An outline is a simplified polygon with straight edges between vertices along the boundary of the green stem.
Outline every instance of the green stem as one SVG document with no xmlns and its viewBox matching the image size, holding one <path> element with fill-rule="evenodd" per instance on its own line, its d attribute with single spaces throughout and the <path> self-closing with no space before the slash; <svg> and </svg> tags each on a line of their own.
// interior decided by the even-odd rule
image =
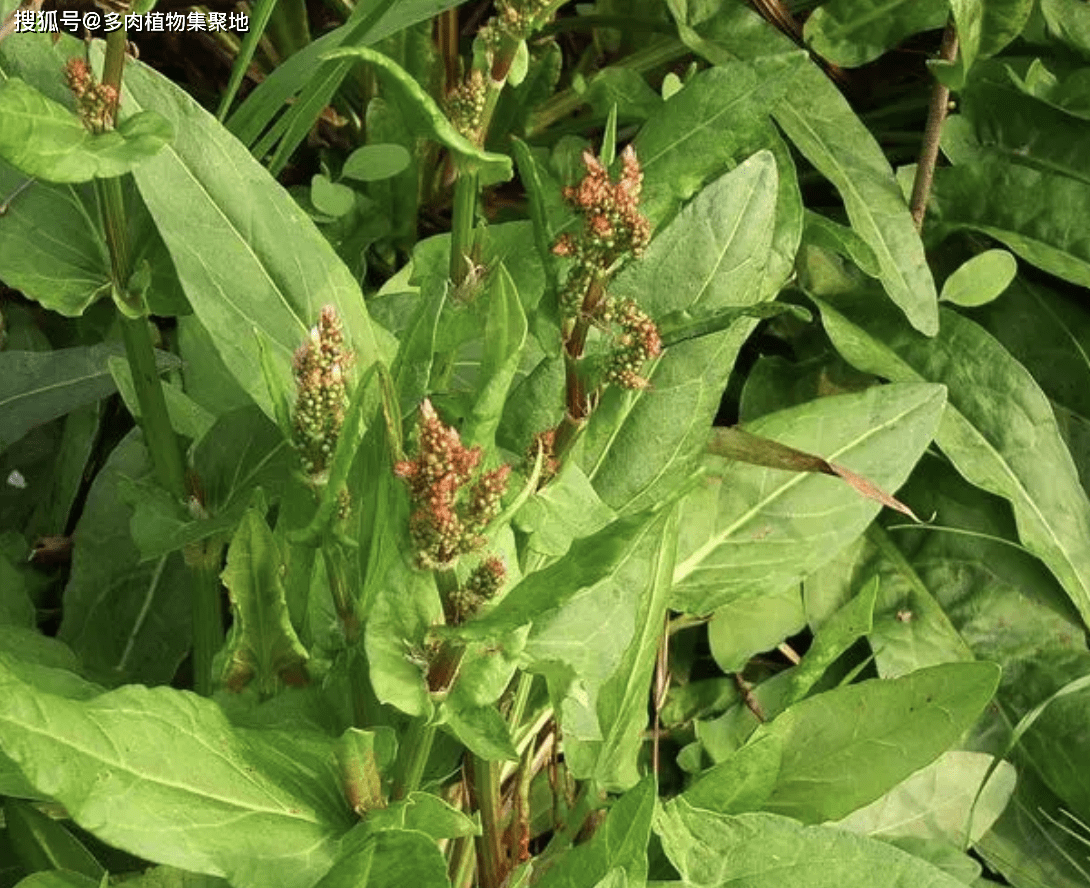
<svg viewBox="0 0 1090 888">
<path fill-rule="evenodd" d="M 424 718 L 413 719 L 402 748 L 405 753 L 401 777 L 395 787 L 394 798 L 403 798 L 408 794 L 419 789 L 432 748 L 436 732 L 436 726 L 427 722 Z"/>
<path fill-rule="evenodd" d="M 466 888 L 469 884 L 470 877 L 475 858 L 473 853 L 474 847 L 474 838 L 466 836 L 458 839 L 453 859 L 452 876 L 451 882 L 452 888 Z"/>
<path fill-rule="evenodd" d="M 451 238 L 451 247 L 449 273 L 450 278 L 456 286 L 462 284 L 467 277 L 470 269 L 470 255 L 473 239 L 476 208 L 479 186 L 478 174 L 461 171 L 455 185 Z"/>
<path fill-rule="evenodd" d="M 213 658 L 224 642 L 220 608 L 221 594 L 219 574 L 222 561 L 223 544 L 215 541 L 206 546 L 200 542 L 194 545 L 200 548 L 196 558 L 188 549 L 186 561 L 191 572 L 192 616 L 193 647 L 192 654 L 193 679 L 195 692 L 203 696 L 211 696 L 213 689 Z"/>
<path fill-rule="evenodd" d="M 554 123 L 570 115 L 587 103 L 586 95 L 569 88 L 557 94 L 553 98 L 546 102 L 531 116 L 526 134 L 528 139 L 540 134 Z M 663 65 L 671 64 L 688 53 L 688 49 L 678 38 L 668 38 L 654 43 L 630 55 L 615 66 L 632 69 L 638 73 L 646 73 Z"/>
<path fill-rule="evenodd" d="M 471 762 L 475 802 L 481 817 L 482 833 L 476 840 L 478 855 L 478 877 L 480 888 L 500 888 L 504 875 L 500 854 L 502 833 L 500 821 L 498 768 L 495 764 L 473 755 Z"/>
<path fill-rule="evenodd" d="M 519 677 L 512 706 L 508 718 L 508 725 L 513 736 L 517 731 L 524 716 L 526 707 L 531 693 L 534 677 L 531 673 L 521 672 Z"/>
<path fill-rule="evenodd" d="M 157 481 L 181 503 L 187 494 L 183 454 L 170 422 L 161 381 L 157 371 L 154 348 L 144 305 L 131 305 L 127 289 L 133 270 L 121 179 L 111 178 L 97 182 L 115 292 L 133 316 L 123 310 L 119 319 L 127 357 L 140 409 L 140 423 Z M 222 543 L 210 543 L 186 555 L 192 574 L 191 594 L 194 684 L 198 693 L 207 696 L 212 693 L 212 660 L 223 639 L 220 605 L 219 571 L 222 555 Z M 119 96 L 126 57 L 127 41 L 125 30 L 120 29 L 107 35 L 102 82 L 116 89 Z"/>
</svg>

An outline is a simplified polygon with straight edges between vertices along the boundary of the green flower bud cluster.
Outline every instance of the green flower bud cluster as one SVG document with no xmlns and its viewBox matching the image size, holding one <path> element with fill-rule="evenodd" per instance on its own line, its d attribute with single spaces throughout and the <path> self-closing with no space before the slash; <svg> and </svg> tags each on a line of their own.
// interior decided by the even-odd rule
<svg viewBox="0 0 1090 888">
<path fill-rule="evenodd" d="M 494 597 L 502 587 L 506 576 L 506 568 L 502 559 L 497 556 L 490 556 L 479 565 L 468 578 L 465 584 L 451 594 L 448 600 L 448 617 L 451 625 L 460 625 L 477 613 L 483 605 Z"/>
<path fill-rule="evenodd" d="M 86 60 L 79 58 L 72 58 L 65 65 L 65 75 L 67 84 L 76 99 L 78 113 L 85 128 L 94 133 L 101 133 L 113 128 L 113 120 L 119 100 L 118 92 L 114 87 L 97 83 Z"/>
<path fill-rule="evenodd" d="M 656 324 L 633 301 L 626 300 L 610 311 L 608 316 L 621 329 L 615 338 L 615 348 L 611 355 L 606 377 L 608 381 L 628 389 L 643 389 L 649 387 L 649 382 L 639 374 L 646 361 L 661 354 L 662 344 Z"/>
<path fill-rule="evenodd" d="M 344 419 L 347 397 L 345 377 L 352 355 L 346 348 L 341 324 L 334 308 L 326 305 L 322 310 L 317 324 L 295 354 L 293 364 L 297 393 L 293 422 L 294 444 L 300 455 L 304 471 L 316 482 L 321 481 L 333 456 Z"/>
<path fill-rule="evenodd" d="M 596 280 L 601 281 L 615 268 L 619 260 L 628 256 L 639 257 L 650 240 L 650 223 L 639 211 L 643 174 L 633 148 L 629 144 L 622 153 L 622 174 L 617 183 L 613 183 L 606 168 L 590 150 L 584 151 L 582 158 L 587 174 L 576 186 L 564 188 L 563 196 L 584 218 L 583 231 L 577 236 L 564 232 L 552 247 L 553 254 L 574 259 L 576 264 L 569 274 L 561 298 L 561 311 L 568 319 L 578 315 L 588 290 Z"/>
<path fill-rule="evenodd" d="M 487 88 L 482 70 L 474 68 L 467 73 L 464 81 L 447 94 L 445 101 L 445 110 L 452 124 L 459 133 L 471 141 L 476 141 L 478 136 L 486 103 Z"/>
<path fill-rule="evenodd" d="M 419 448 L 415 458 L 398 462 L 394 468 L 395 474 L 408 482 L 414 509 L 410 518 L 410 531 L 419 566 L 424 569 L 445 569 L 451 567 L 461 555 L 477 550 L 484 544 L 483 531 L 498 514 L 511 470 L 510 466 L 504 465 L 490 472 L 478 472 L 482 454 L 480 447 L 468 449 L 463 446 L 456 430 L 443 424 L 429 401 L 425 400 L 420 407 Z"/>
</svg>

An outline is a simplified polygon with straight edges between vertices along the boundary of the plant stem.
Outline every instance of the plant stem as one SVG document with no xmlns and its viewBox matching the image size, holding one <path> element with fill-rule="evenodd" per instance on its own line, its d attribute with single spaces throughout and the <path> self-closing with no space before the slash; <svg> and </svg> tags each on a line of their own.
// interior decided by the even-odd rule
<svg viewBox="0 0 1090 888">
<path fill-rule="evenodd" d="M 501 858 L 501 829 L 499 809 L 499 792 L 498 769 L 495 763 L 490 762 L 472 755 L 471 764 L 473 779 L 473 793 L 476 806 L 481 816 L 482 834 L 476 838 L 478 865 L 478 879 L 480 888 L 500 888 L 504 876 Z"/>
<path fill-rule="evenodd" d="M 948 112 L 949 88 L 937 79 L 933 86 L 930 105 L 923 140 L 917 165 L 910 205 L 911 214 L 917 230 L 921 230 L 931 189 L 939 151 L 942 129 Z M 958 46 L 957 31 L 952 21 L 946 25 L 939 55 L 941 60 L 951 62 L 956 58 Z"/>
<path fill-rule="evenodd" d="M 449 276 L 456 286 L 461 285 L 466 279 L 470 270 L 470 252 L 472 247 L 479 182 L 478 174 L 460 171 L 455 186 L 452 222 Z"/>
<path fill-rule="evenodd" d="M 140 423 L 157 480 L 179 503 L 187 497 L 184 458 L 170 421 L 161 381 L 158 375 L 149 324 L 143 304 L 132 305 L 127 290 L 133 271 L 121 179 L 112 178 L 99 181 L 98 186 L 115 293 L 121 302 L 132 310 L 132 316 L 123 310 L 119 319 L 127 357 L 141 413 Z M 192 577 L 191 594 L 194 684 L 196 692 L 207 697 L 212 691 L 212 661 L 223 640 L 220 606 L 219 570 L 222 556 L 222 543 L 215 542 L 186 553 Z M 102 83 L 113 86 L 120 97 L 127 45 L 126 31 L 122 28 L 107 34 Z"/>
<path fill-rule="evenodd" d="M 403 798 L 409 793 L 418 790 L 432 749 L 437 727 L 422 717 L 413 719 L 402 748 L 407 751 L 400 779 L 394 790 L 395 798 Z"/>
<path fill-rule="evenodd" d="M 672 37 L 654 42 L 617 63 L 616 67 L 628 68 L 639 73 L 645 73 L 663 65 L 667 65 L 686 55 L 690 51 L 679 39 Z M 587 103 L 586 95 L 570 88 L 559 93 L 545 103 L 531 116 L 526 131 L 526 137 L 531 138 L 546 130 L 554 123 L 570 115 Z"/>
<path fill-rule="evenodd" d="M 475 860 L 473 852 L 474 846 L 474 838 L 466 836 L 458 839 L 453 858 L 452 876 L 451 881 L 452 888 L 465 888 L 469 883 L 469 879 Z"/>
<path fill-rule="evenodd" d="M 223 544 L 217 541 L 194 544 L 198 552 L 186 551 L 186 562 L 192 574 L 192 627 L 193 641 L 192 660 L 194 691 L 201 696 L 211 696 L 213 689 L 213 658 L 223 643 L 223 633 L 220 609 L 220 587 L 219 572 L 222 561 Z"/>
<path fill-rule="evenodd" d="M 519 677 L 512 706 L 508 718 L 509 731 L 514 735 L 522 721 L 532 688 L 534 677 L 531 673 L 521 672 Z"/>
</svg>

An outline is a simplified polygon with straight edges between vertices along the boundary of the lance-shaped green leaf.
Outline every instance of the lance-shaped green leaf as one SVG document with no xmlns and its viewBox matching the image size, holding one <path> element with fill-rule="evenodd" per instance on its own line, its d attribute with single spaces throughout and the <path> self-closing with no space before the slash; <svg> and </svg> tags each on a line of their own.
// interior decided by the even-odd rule
<svg viewBox="0 0 1090 888">
<path fill-rule="evenodd" d="M 390 351 L 390 338 L 370 321 L 356 281 L 300 207 L 220 124 L 177 86 L 137 61 L 127 65 L 125 80 L 128 95 L 121 108 L 154 107 L 172 122 L 179 135 L 169 147 L 134 171 L 140 192 L 165 242 L 193 310 L 211 336 L 225 364 L 253 400 L 274 420 L 273 402 L 263 375 L 257 337 L 246 332 L 254 329 L 266 337 L 279 390 L 291 391 L 290 359 L 325 305 L 333 304 L 343 324 L 348 345 L 356 352 L 357 366 L 367 367 Z M 176 212 L 179 205 L 187 207 L 184 215 Z"/>
<path fill-rule="evenodd" d="M 222 681 L 230 690 L 239 690 L 254 680 L 262 696 L 273 694 L 280 682 L 299 683 L 306 680 L 305 664 L 309 656 L 300 642 L 291 623 L 281 578 L 282 558 L 275 539 L 262 514 L 251 508 L 245 514 L 231 541 L 222 578 L 229 592 L 234 620 L 226 645 Z"/>
<path fill-rule="evenodd" d="M 41 352 L 7 351 L 0 353 L 0 451 L 17 441 L 32 428 L 68 413 L 80 406 L 100 400 L 117 390 L 106 361 L 119 353 L 116 345 L 100 345 Z M 156 352 L 157 366 L 162 372 L 179 366 L 177 358 L 166 353 Z"/>
<path fill-rule="evenodd" d="M 605 504 L 630 513 L 660 503 L 689 472 L 703 446 L 738 349 L 756 322 L 742 318 L 726 331 L 677 344 L 650 366 L 648 389 L 631 392 L 608 389 L 584 436 L 583 466 Z M 678 311 L 707 315 L 729 307 L 752 305 L 765 300 L 762 287 L 774 229 L 777 188 L 776 164 L 771 153 L 763 150 L 704 189 L 652 242 L 643 257 L 620 274 L 610 290 L 615 297 L 635 300 L 653 319 Z"/>
<path fill-rule="evenodd" d="M 685 341 L 702 337 L 727 329 L 737 320 L 741 318 L 767 319 L 788 315 L 797 320 L 805 322 L 812 320 L 810 313 L 800 306 L 783 303 L 762 303 L 755 305 L 729 308 L 709 314 L 695 315 L 686 310 L 671 313 L 659 321 L 658 325 L 663 347 L 667 348 Z"/>
<path fill-rule="evenodd" d="M 619 868 L 627 879 L 622 884 L 643 885 L 648 873 L 647 849 L 656 799 L 656 780 L 649 775 L 618 799 L 610 809 L 605 821 L 595 833 L 592 839 L 563 855 L 554 866 L 547 870 L 538 883 L 541 888 L 593 888 L 613 870 Z"/>
<path fill-rule="evenodd" d="M 0 114 L 6 122 L 0 137 L 0 157 L 26 175 L 49 182 L 74 183 L 123 175 L 161 150 L 173 137 L 173 128 L 167 120 L 153 111 L 146 111 L 121 120 L 116 129 L 97 134 L 90 133 L 76 115 L 18 78 L 13 77 L 0 84 Z"/>
<path fill-rule="evenodd" d="M 392 803 L 387 807 L 369 812 L 366 821 L 355 828 L 354 832 L 369 832 L 387 830 L 405 830 L 421 832 L 436 840 L 481 834 L 480 824 L 461 810 L 453 807 L 437 796 L 427 792 L 411 792 L 404 798 Z"/>
<path fill-rule="evenodd" d="M 799 888 L 820 888 L 834 884 L 842 888 L 897 888 L 907 885 L 929 888 L 963 888 L 963 882 L 930 864 L 887 843 L 820 826 L 803 826 L 788 818 L 767 814 L 744 814 L 729 816 L 698 809 L 679 800 L 656 817 L 655 827 L 668 857 L 684 878 L 684 885 L 700 888 L 779 888 L 786 883 Z"/>
<path fill-rule="evenodd" d="M 936 434 L 936 441 L 966 480 L 1011 501 L 1021 542 L 1053 571 L 1086 622 L 1090 626 L 1090 501 L 1080 484 L 1077 471 L 1061 436 L 1049 401 L 1025 368 L 982 328 L 952 311 L 944 310 L 942 332 L 933 341 L 926 340 L 887 317 L 880 317 L 846 297 L 835 307 L 820 302 L 823 322 L 838 351 L 857 368 L 897 381 L 926 380 L 946 385 L 950 402 Z"/>
<path fill-rule="evenodd" d="M 130 686 L 80 703 L 37 691 L 14 675 L 5 658 L 0 657 L 0 748 L 17 762 L 35 787 L 59 801 L 78 824 L 109 844 L 153 861 L 229 878 L 233 885 L 257 887 L 273 883 L 298 888 L 311 885 L 333 862 L 338 839 L 351 825 L 328 740 L 309 735 L 232 728 L 216 704 L 186 692 Z"/>
<path fill-rule="evenodd" d="M 43 870 L 66 870 L 80 873 L 90 878 L 101 879 L 106 871 L 86 848 L 62 823 L 43 813 L 28 803 L 12 798 L 7 798 L 3 808 L 7 830 L 13 848 L 28 873 Z"/>
<path fill-rule="evenodd" d="M 783 742 L 783 754 L 777 781 L 763 808 L 811 823 L 837 819 L 878 798 L 910 774 L 929 763 L 954 744 L 976 720 L 997 689 L 1000 671 L 994 663 L 951 663 L 923 669 L 897 679 L 873 680 L 829 691 L 796 703 L 773 721 L 761 727 L 755 737 L 771 733 Z"/>
<path fill-rule="evenodd" d="M 485 151 L 475 145 L 457 131 L 428 93 L 402 68 L 386 55 L 368 48 L 356 46 L 337 49 L 325 55 L 325 59 L 357 59 L 375 67 L 387 91 L 394 94 L 410 128 L 418 137 L 429 138 L 451 151 L 467 171 L 477 171 L 483 186 L 509 180 L 514 173 L 510 157 Z"/>
<path fill-rule="evenodd" d="M 879 510 L 878 502 L 861 496 L 848 485 L 819 474 L 801 474 L 708 457 L 709 481 L 683 502 L 680 539 L 672 607 L 693 614 L 708 613 L 731 600 L 784 589 L 825 563 L 861 533 Z M 942 414 L 946 394 L 940 386 L 893 386 L 822 399 L 764 417 L 749 426 L 750 431 L 846 465 L 882 489 L 897 489 L 932 439 Z"/>
<path fill-rule="evenodd" d="M 108 684 L 132 681 L 154 684 L 169 682 L 190 645 L 189 575 L 179 554 L 165 555 L 144 563 L 129 533 L 130 513 L 123 495 L 125 480 L 150 478 L 151 468 L 140 434 L 135 430 L 118 445 L 96 477 L 75 530 L 72 569 L 64 594 L 64 613 L 58 636 L 73 648 L 90 674 Z"/>
<path fill-rule="evenodd" d="M 794 77 L 772 110 L 772 116 L 803 155 L 835 186 L 842 198 L 853 228 L 872 250 L 879 266 L 881 283 L 891 299 L 920 331 L 931 336 L 938 330 L 937 296 L 921 241 L 884 152 L 830 79 L 814 64 L 807 62 L 796 69 Z M 746 4 L 732 2 L 703 20 L 689 19 L 690 12 L 680 0 L 674 6 L 681 36 L 693 50 L 719 66 L 741 59 L 752 60 L 796 54 L 794 44 L 757 16 Z M 695 6 L 691 13 L 698 14 L 704 7 Z"/>
<path fill-rule="evenodd" d="M 1085 57 L 1090 59 L 1090 10 L 1077 0 L 1042 0 L 1040 8 L 1050 34 L 1075 50 Z"/>
<path fill-rule="evenodd" d="M 163 392 L 170 423 L 175 432 L 184 437 L 196 440 L 204 436 L 215 423 L 215 416 L 187 397 L 178 385 L 166 381 L 163 385 Z M 109 355 L 107 359 L 107 366 L 125 405 L 134 419 L 140 420 L 141 410 L 130 366 L 127 360 L 119 355 Z"/>
<path fill-rule="evenodd" d="M 941 28 L 948 17 L 948 0 L 830 0 L 816 9 L 806 22 L 804 34 L 807 43 L 813 50 L 833 63 L 848 68 L 857 67 L 872 61 L 899 44 L 903 39 L 919 32 Z"/>
<path fill-rule="evenodd" d="M 476 400 L 463 428 L 462 435 L 467 446 L 481 445 L 487 453 L 494 448 L 496 431 L 499 425 L 507 395 L 519 366 L 527 333 L 527 321 L 515 284 L 502 262 L 492 271 L 489 282 L 489 306 L 484 331 L 484 349 L 480 369 L 480 384 Z"/>
</svg>

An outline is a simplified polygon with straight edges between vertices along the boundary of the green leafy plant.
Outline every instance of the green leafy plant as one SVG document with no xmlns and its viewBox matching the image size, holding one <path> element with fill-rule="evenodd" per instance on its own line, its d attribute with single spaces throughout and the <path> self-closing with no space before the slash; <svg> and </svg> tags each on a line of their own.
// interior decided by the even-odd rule
<svg viewBox="0 0 1090 888">
<path fill-rule="evenodd" d="M 830 0 L 824 3 L 498 0 L 467 20 L 454 2 L 334 3 L 332 30 L 312 33 L 304 3 L 260 1 L 244 39 L 225 38 L 232 66 L 213 99 L 128 55 L 124 29 L 83 44 L 67 35 L 0 31 L 0 693 L 0 884 L 26 886 L 165 885 L 617 888 L 647 886 L 1087 885 L 1090 562 L 1087 181 L 1090 9 L 1082 0 Z M 262 81 L 235 103 L 253 69 Z"/>
</svg>

